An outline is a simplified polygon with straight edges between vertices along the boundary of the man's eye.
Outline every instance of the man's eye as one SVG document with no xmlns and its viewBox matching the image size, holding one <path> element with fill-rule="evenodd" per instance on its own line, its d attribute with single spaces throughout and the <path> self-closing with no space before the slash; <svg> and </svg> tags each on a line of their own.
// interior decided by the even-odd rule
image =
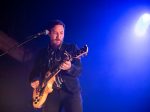
<svg viewBox="0 0 150 112">
<path fill-rule="evenodd" d="M 53 32 L 53 34 L 58 34 L 55 32 Z"/>
</svg>

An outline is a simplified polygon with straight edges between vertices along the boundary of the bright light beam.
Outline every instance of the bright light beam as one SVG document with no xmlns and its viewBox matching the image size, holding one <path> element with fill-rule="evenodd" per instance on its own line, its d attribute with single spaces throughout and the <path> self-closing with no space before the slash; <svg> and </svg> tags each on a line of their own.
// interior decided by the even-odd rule
<svg viewBox="0 0 150 112">
<path fill-rule="evenodd" d="M 142 37 L 145 36 L 150 25 L 150 14 L 146 13 L 142 15 L 137 22 L 135 28 L 135 33 L 138 37 Z"/>
</svg>

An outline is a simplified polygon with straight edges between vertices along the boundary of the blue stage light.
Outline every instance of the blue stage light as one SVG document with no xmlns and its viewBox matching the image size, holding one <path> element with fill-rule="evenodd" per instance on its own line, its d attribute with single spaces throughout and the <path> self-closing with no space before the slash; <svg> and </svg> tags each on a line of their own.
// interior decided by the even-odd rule
<svg viewBox="0 0 150 112">
<path fill-rule="evenodd" d="M 150 25 L 150 14 L 146 13 L 142 15 L 138 20 L 135 27 L 135 33 L 138 37 L 142 37 L 145 36 Z"/>
</svg>

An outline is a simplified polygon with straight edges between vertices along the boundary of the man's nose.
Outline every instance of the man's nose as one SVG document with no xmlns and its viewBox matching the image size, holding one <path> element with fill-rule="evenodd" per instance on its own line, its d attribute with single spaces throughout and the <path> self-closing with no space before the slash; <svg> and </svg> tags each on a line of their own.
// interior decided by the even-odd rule
<svg viewBox="0 0 150 112">
<path fill-rule="evenodd" d="M 59 33 L 57 35 L 57 39 L 60 39 L 61 37 Z"/>
</svg>

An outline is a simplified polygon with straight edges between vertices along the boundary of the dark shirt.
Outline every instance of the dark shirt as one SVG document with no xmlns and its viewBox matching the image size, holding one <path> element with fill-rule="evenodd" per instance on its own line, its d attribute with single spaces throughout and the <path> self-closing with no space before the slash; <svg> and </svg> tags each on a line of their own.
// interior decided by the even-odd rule
<svg viewBox="0 0 150 112">
<path fill-rule="evenodd" d="M 60 48 L 56 49 L 50 46 L 41 50 L 36 58 L 35 63 L 31 72 L 29 81 L 32 82 L 36 80 L 40 80 L 42 82 L 45 76 L 45 73 L 49 70 L 53 72 L 63 61 L 65 57 L 64 52 L 68 52 L 72 57 L 75 54 L 78 49 L 75 45 L 71 44 L 63 44 Z M 61 88 L 66 90 L 67 91 L 72 93 L 80 91 L 80 86 L 78 78 L 79 74 L 80 76 L 81 68 L 81 62 L 79 58 L 73 58 L 73 60 L 71 62 L 71 68 L 68 70 L 61 70 L 57 76 L 56 83 L 54 83 L 54 89 L 56 86 L 61 86 Z M 58 83 L 58 85 L 56 84 Z"/>
</svg>

